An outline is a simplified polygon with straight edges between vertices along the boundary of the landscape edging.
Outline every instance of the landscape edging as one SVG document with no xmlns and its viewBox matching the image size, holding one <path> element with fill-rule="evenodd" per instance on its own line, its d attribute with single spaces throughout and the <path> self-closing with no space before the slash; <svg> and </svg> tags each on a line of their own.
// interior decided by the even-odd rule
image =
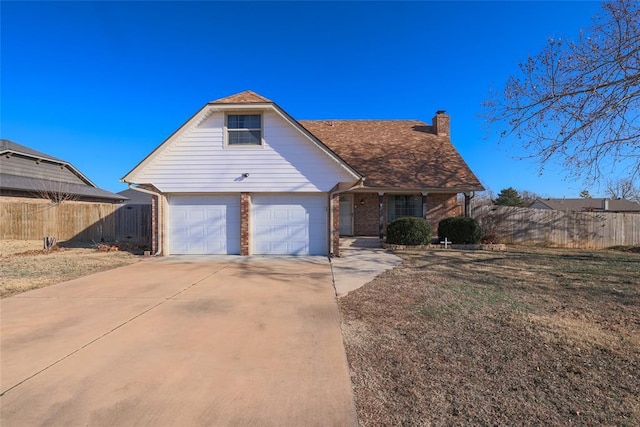
<svg viewBox="0 0 640 427">
<path fill-rule="evenodd" d="M 506 244 L 449 244 L 446 249 L 471 250 L 500 251 L 506 251 Z M 385 242 L 381 244 L 384 249 L 397 250 L 403 250 L 407 249 L 414 250 L 439 249 L 445 249 L 444 244 L 413 245 L 403 245 L 389 244 Z"/>
</svg>

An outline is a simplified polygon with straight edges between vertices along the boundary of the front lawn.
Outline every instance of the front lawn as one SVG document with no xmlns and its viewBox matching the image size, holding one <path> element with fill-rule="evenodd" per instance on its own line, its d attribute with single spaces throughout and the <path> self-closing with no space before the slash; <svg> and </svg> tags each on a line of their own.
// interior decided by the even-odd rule
<svg viewBox="0 0 640 427">
<path fill-rule="evenodd" d="M 31 240 L 27 241 L 11 240 L 0 240 L 0 299 L 5 297 L 102 271 L 119 267 L 140 261 L 141 258 L 126 252 L 105 252 L 99 251 L 94 248 L 56 248 L 48 252 L 42 249 L 42 241 Z"/>
<path fill-rule="evenodd" d="M 343 323 L 343 331 L 360 422 L 364 426 L 391 425 L 640 425 L 640 255 L 636 253 L 518 248 L 503 252 L 432 250 L 424 252 L 398 252 L 405 263 L 339 300 Z"/>
</svg>

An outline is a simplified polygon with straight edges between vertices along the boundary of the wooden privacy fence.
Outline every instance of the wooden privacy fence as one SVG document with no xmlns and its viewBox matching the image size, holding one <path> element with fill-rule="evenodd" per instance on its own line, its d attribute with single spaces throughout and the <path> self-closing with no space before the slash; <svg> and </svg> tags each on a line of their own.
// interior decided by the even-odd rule
<svg viewBox="0 0 640 427">
<path fill-rule="evenodd" d="M 116 240 L 123 242 L 133 242 L 151 245 L 152 215 L 151 205 L 147 204 L 129 204 L 127 205 L 121 205 L 116 211 L 115 220 Z"/>
<path fill-rule="evenodd" d="M 472 215 L 481 225 L 485 235 L 494 236 L 499 243 L 533 245 L 540 245 L 571 248 L 604 248 L 620 245 L 640 245 L 640 213 L 586 212 L 569 212 L 553 210 L 499 206 L 482 206 L 474 210 Z"/>
<path fill-rule="evenodd" d="M 55 237 L 58 241 L 111 242 L 118 240 L 123 241 L 147 244 L 151 241 L 151 205 L 127 205 L 103 203 L 85 203 L 75 202 L 58 204 L 42 203 L 2 202 L 0 206 L 0 238 L 5 239 L 32 240 L 39 240 L 47 236 Z"/>
</svg>

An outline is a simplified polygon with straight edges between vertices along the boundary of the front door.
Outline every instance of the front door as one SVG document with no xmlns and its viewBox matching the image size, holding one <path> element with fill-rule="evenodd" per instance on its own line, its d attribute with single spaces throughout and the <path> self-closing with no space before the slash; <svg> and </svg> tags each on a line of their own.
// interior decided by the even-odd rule
<svg viewBox="0 0 640 427">
<path fill-rule="evenodd" d="M 341 195 L 339 203 L 339 235 L 353 235 L 353 195 Z"/>
</svg>

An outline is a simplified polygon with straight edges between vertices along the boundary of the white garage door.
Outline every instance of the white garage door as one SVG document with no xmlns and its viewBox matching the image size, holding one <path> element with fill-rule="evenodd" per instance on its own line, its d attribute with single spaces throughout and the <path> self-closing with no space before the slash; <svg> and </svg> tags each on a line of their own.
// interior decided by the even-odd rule
<svg viewBox="0 0 640 427">
<path fill-rule="evenodd" d="M 238 196 L 173 196 L 169 198 L 170 208 L 170 254 L 240 254 L 240 201 Z"/>
<path fill-rule="evenodd" d="M 252 237 L 253 254 L 327 255 L 327 228 L 328 220 L 327 197 L 325 193 L 318 195 L 256 195 L 252 197 Z"/>
</svg>

